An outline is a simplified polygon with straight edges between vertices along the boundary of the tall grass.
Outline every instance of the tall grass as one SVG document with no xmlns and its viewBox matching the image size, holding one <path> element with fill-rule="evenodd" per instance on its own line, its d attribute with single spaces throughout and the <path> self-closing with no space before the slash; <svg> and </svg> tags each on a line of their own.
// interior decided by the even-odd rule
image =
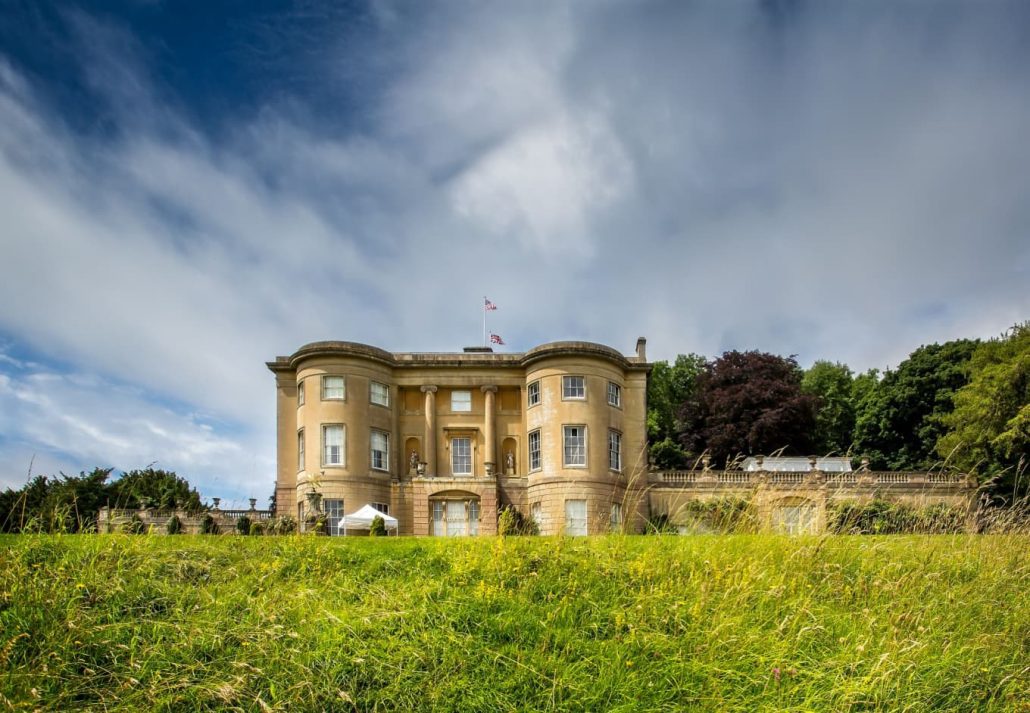
<svg viewBox="0 0 1030 713">
<path fill-rule="evenodd" d="M 1025 710 L 1030 696 L 1030 550 L 1024 535 L 785 538 L 767 535 L 663 537 L 420 539 L 145 537 L 25 536 L 0 538 L 0 709 L 95 710 L 677 710 L 921 710 L 988 711 Z"/>
</svg>

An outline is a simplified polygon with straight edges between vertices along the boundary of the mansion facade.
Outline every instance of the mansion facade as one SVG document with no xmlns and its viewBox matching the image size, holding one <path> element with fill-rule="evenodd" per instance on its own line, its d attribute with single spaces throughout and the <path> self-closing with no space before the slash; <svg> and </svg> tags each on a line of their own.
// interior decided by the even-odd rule
<svg viewBox="0 0 1030 713">
<path fill-rule="evenodd" d="M 495 534 L 499 510 L 508 504 L 536 521 L 542 534 L 597 534 L 617 528 L 641 529 L 646 516 L 634 491 L 646 478 L 646 392 L 649 369 L 642 337 L 633 355 L 626 356 L 607 346 L 585 342 L 553 342 L 522 353 L 495 353 L 488 347 L 466 348 L 462 353 L 391 353 L 368 345 L 333 341 L 312 343 L 266 364 L 275 375 L 277 395 L 277 511 L 296 515 L 300 523 L 317 506 L 326 514 L 330 534 L 337 534 L 342 517 L 368 504 L 397 519 L 399 534 L 420 535 Z"/>
<path fill-rule="evenodd" d="M 886 499 L 917 507 L 936 505 L 972 510 L 976 488 L 973 480 L 962 475 L 938 473 L 852 471 L 848 458 L 751 458 L 741 470 L 714 470 L 705 458 L 698 470 L 658 472 L 648 468 L 646 433 L 647 386 L 650 369 L 642 337 L 629 356 L 601 344 L 573 341 L 546 343 L 522 353 L 494 353 L 489 347 L 471 347 L 459 353 L 393 353 L 363 344 L 336 341 L 314 342 L 266 364 L 275 376 L 277 399 L 276 512 L 295 516 L 302 525 L 314 512 L 324 514 L 329 534 L 346 534 L 346 516 L 368 505 L 396 519 L 398 535 L 496 535 L 499 511 L 508 505 L 535 521 L 541 534 L 590 535 L 614 531 L 642 532 L 647 519 L 661 516 L 682 532 L 697 531 L 694 515 L 705 501 L 734 499 L 750 501 L 762 527 L 792 533 L 824 531 L 829 509 L 838 503 Z"/>
</svg>

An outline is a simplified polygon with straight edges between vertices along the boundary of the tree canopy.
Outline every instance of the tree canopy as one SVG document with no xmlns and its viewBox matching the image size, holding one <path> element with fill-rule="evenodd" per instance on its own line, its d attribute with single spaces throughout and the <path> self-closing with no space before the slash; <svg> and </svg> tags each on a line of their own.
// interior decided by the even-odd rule
<svg viewBox="0 0 1030 713">
<path fill-rule="evenodd" d="M 954 409 L 942 417 L 942 424 L 948 431 L 940 435 L 936 444 L 937 456 L 966 471 L 997 479 L 997 492 L 1008 499 L 1028 494 L 1027 460 L 1030 449 L 1030 322 L 1025 322 L 1014 327 L 1003 336 L 980 344 L 973 353 L 968 364 L 968 382 L 953 394 Z"/>
<path fill-rule="evenodd" d="M 936 462 L 936 445 L 947 429 L 943 418 L 953 410 L 953 395 L 969 381 L 967 365 L 979 341 L 962 339 L 945 343 L 923 346 L 916 350 L 893 371 L 888 371 L 876 387 L 868 392 L 857 407 L 855 445 L 859 453 L 869 456 L 874 467 L 903 470 L 931 468 Z"/>
<path fill-rule="evenodd" d="M 853 440 L 855 421 L 854 380 L 851 369 L 844 364 L 821 360 L 816 362 L 805 373 L 801 383 L 802 391 L 816 397 L 818 401 L 813 439 L 816 453 L 823 455 L 843 455 L 849 452 Z"/>
<path fill-rule="evenodd" d="M 817 398 L 801 390 L 802 371 L 793 357 L 788 358 L 756 351 L 731 351 L 714 360 L 707 362 L 698 377 L 695 395 L 686 401 L 681 411 L 683 429 L 679 439 L 689 453 L 698 454 L 707 450 L 718 464 L 740 455 L 767 453 L 782 450 L 807 455 L 813 446 Z"/>
<path fill-rule="evenodd" d="M 198 492 L 184 479 L 171 472 L 149 467 L 142 470 L 129 471 L 116 480 L 107 482 L 113 468 L 96 468 L 89 473 L 82 472 L 77 476 L 69 476 L 62 473 L 58 476 L 37 475 L 19 490 L 8 489 L 0 494 L 0 532 L 42 531 L 75 533 L 86 530 L 95 525 L 99 509 L 105 505 L 133 509 L 145 507 L 174 508 L 199 511 L 202 507 Z"/>
</svg>

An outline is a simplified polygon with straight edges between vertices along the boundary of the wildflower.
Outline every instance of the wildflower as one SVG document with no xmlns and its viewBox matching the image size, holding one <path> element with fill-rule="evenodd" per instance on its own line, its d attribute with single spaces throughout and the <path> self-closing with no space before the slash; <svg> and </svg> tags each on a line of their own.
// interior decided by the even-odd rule
<svg viewBox="0 0 1030 713">
<path fill-rule="evenodd" d="M 779 667 L 774 667 L 772 670 L 773 676 L 776 683 L 779 683 L 781 678 L 781 671 Z"/>
</svg>

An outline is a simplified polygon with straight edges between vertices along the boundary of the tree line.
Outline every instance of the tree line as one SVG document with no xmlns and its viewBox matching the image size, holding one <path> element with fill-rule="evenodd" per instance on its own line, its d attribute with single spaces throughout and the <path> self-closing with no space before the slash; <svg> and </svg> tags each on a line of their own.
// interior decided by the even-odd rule
<svg viewBox="0 0 1030 713">
<path fill-rule="evenodd" d="M 76 533 L 95 529 L 99 510 L 103 507 L 134 509 L 153 507 L 160 509 L 178 509 L 195 512 L 203 509 L 199 493 L 186 480 L 173 472 L 147 467 L 126 472 L 116 479 L 109 480 L 114 468 L 96 468 L 89 473 L 81 472 L 77 477 L 61 474 L 57 476 L 35 475 L 19 490 L 8 489 L 0 494 L 0 532 L 55 532 Z"/>
<path fill-rule="evenodd" d="M 733 467 L 743 456 L 775 454 L 868 457 L 873 469 L 908 470 L 952 469 L 977 475 L 999 499 L 1012 500 L 1028 495 L 1030 441 L 1030 322 L 1025 322 L 990 340 L 961 339 L 919 347 L 894 369 L 854 373 L 846 364 L 821 360 L 804 370 L 794 358 L 753 351 L 729 351 L 712 360 L 697 354 L 680 355 L 672 362 L 655 362 L 649 383 L 647 425 L 651 464 L 663 469 L 692 468 L 705 453 L 720 467 Z"/>
</svg>

